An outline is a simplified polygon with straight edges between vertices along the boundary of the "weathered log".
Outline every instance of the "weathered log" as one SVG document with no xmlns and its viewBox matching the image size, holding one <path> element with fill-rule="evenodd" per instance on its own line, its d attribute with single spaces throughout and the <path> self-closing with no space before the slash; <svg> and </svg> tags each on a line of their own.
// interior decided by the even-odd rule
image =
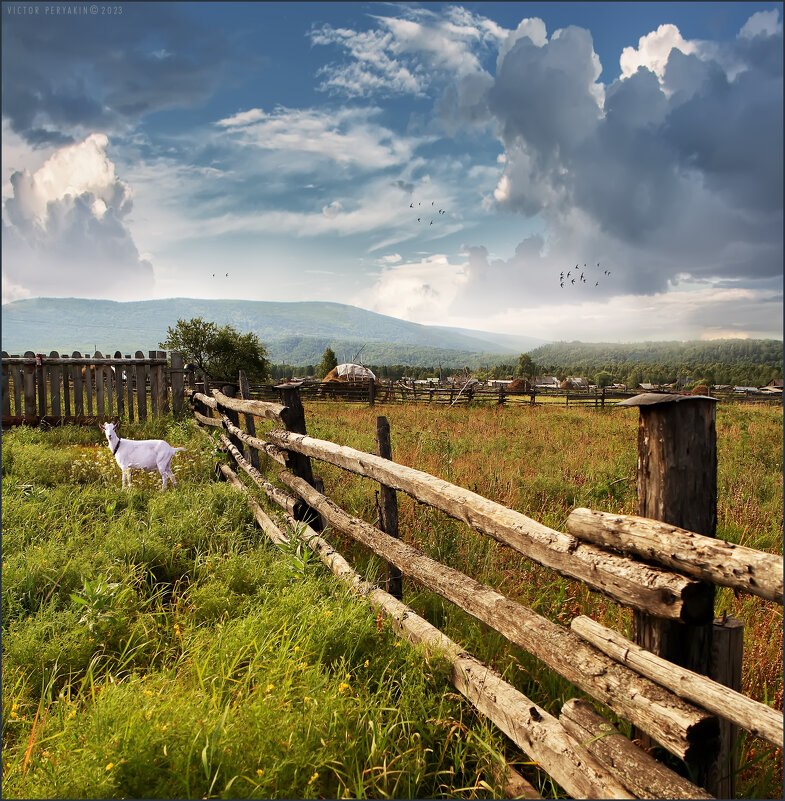
<svg viewBox="0 0 785 801">
<path fill-rule="evenodd" d="M 191 393 L 192 398 L 196 399 L 213 410 L 217 410 L 218 404 L 216 399 L 205 394 L 197 391 Z"/>
<path fill-rule="evenodd" d="M 351 472 L 371 478 L 445 512 L 480 532 L 486 534 L 563 575 L 583 581 L 590 587 L 625 605 L 670 619 L 694 622 L 713 619 L 713 612 L 705 583 L 660 568 L 649 566 L 582 542 L 571 535 L 554 530 L 526 516 L 468 490 L 418 470 L 386 460 L 374 455 L 325 441 L 276 429 L 267 434 L 267 439 L 283 448 L 321 459 Z"/>
<path fill-rule="evenodd" d="M 308 526 L 289 517 L 289 525 L 335 574 L 361 595 L 367 597 L 372 606 L 393 619 L 396 633 L 412 644 L 421 647 L 426 657 L 442 657 L 451 663 L 450 681 L 475 707 L 498 726 L 519 747 L 569 793 L 577 798 L 632 798 L 631 794 L 615 777 L 572 739 L 557 719 L 503 680 L 499 674 L 475 658 L 393 596 L 365 581 L 328 542 Z M 229 478 L 232 471 L 224 465 L 221 470 Z M 283 535 L 278 531 L 271 538 L 278 542 Z M 268 517 L 263 527 L 265 531 L 271 522 Z"/>
<path fill-rule="evenodd" d="M 288 408 L 281 404 L 252 399 L 244 399 L 232 398 L 222 393 L 218 389 L 213 389 L 212 394 L 217 401 L 227 408 L 237 412 L 242 412 L 248 415 L 253 415 L 257 417 L 264 418 L 286 425 L 287 414 Z"/>
<path fill-rule="evenodd" d="M 492 768 L 496 781 L 502 784 L 505 798 L 514 799 L 529 799 L 533 801 L 542 797 L 535 787 L 510 765 L 506 763 L 504 766 L 495 764 Z"/>
<path fill-rule="evenodd" d="M 292 496 L 276 487 L 266 480 L 262 474 L 246 460 L 226 435 L 222 433 L 219 437 L 227 451 L 232 455 L 236 462 L 265 492 L 270 498 L 281 506 L 291 515 L 298 516 L 305 508 L 305 504 L 299 499 Z"/>
<path fill-rule="evenodd" d="M 685 702 L 670 692 L 617 663 L 595 648 L 586 644 L 577 635 L 453 568 L 443 565 L 411 546 L 385 534 L 364 521 L 350 516 L 329 499 L 292 474 L 283 471 L 278 478 L 302 498 L 334 528 L 352 537 L 401 570 L 407 576 L 454 603 L 539 659 L 570 681 L 643 729 L 674 754 L 682 758 L 716 747 L 718 732 L 717 719 Z"/>
<path fill-rule="evenodd" d="M 570 734 L 617 777 L 627 787 L 639 798 L 662 799 L 706 799 L 711 798 L 703 788 L 698 787 L 669 769 L 647 752 L 637 746 L 597 713 L 589 702 L 575 697 L 564 704 L 559 719 Z"/>
<path fill-rule="evenodd" d="M 251 435 L 245 432 L 240 428 L 236 426 L 227 418 L 222 418 L 223 425 L 229 432 L 254 448 L 263 451 L 275 461 L 284 466 L 288 466 L 287 456 L 287 452 L 261 439 Z"/>
<path fill-rule="evenodd" d="M 734 723 L 778 747 L 783 748 L 783 714 L 766 705 L 755 701 L 707 677 L 676 665 L 644 649 L 612 630 L 585 616 L 580 616 L 571 621 L 571 628 L 581 637 L 620 663 L 628 665 L 636 671 L 686 699 Z"/>
<path fill-rule="evenodd" d="M 613 514 L 578 507 L 572 511 L 567 520 L 567 529 L 576 537 L 597 544 L 617 549 L 628 554 L 634 554 L 698 578 L 750 593 L 783 604 L 783 557 L 699 534 L 670 524 L 638 516 Z"/>
<path fill-rule="evenodd" d="M 220 470 L 229 482 L 236 488 L 241 490 L 245 493 L 247 502 L 253 511 L 257 521 L 262 529 L 271 541 L 277 545 L 286 545 L 290 541 L 283 535 L 275 524 L 264 511 L 258 503 L 250 494 L 242 483 L 237 475 L 226 465 L 221 465 Z"/>
<path fill-rule="evenodd" d="M 196 420 L 204 425 L 206 425 L 218 428 L 222 428 L 222 422 L 220 419 L 208 417 L 195 410 L 194 409 L 193 414 Z"/>
</svg>

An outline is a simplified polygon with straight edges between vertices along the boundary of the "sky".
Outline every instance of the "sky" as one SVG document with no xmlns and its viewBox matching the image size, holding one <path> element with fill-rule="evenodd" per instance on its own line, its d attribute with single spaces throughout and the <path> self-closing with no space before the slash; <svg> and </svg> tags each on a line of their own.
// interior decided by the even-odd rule
<svg viewBox="0 0 785 801">
<path fill-rule="evenodd" d="M 85 297 L 124 301 L 174 297 L 340 302 L 415 322 L 562 340 L 621 342 L 732 337 L 783 338 L 783 63 L 782 2 L 467 3 L 207 2 L 90 4 L 67 2 L 2 3 L 2 301 L 41 297 Z"/>
</svg>

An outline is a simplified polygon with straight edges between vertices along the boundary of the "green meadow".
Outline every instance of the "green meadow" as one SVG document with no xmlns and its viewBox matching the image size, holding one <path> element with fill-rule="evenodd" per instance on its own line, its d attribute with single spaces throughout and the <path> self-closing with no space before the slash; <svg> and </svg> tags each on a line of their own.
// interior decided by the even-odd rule
<svg viewBox="0 0 785 801">
<path fill-rule="evenodd" d="M 193 422 L 165 419 L 125 427 L 129 438 L 160 437 L 187 448 L 172 461 L 180 485 L 161 494 L 159 476 L 136 473 L 131 491 L 120 489 L 120 473 L 98 428 L 15 429 L 2 437 L 3 796 L 8 798 L 501 797 L 499 767 L 506 759 L 549 798 L 563 793 L 463 700 L 445 679 L 446 667 L 396 638 L 387 624 L 342 586 L 306 548 L 272 546 L 258 529 L 241 494 L 215 478 L 215 463 L 226 458 Z M 394 459 L 453 481 L 559 529 L 574 506 L 634 512 L 637 412 L 553 407 L 441 408 L 313 403 L 305 406 L 309 434 L 373 451 L 376 415 L 389 417 Z M 444 515 L 399 495 L 402 537 L 418 547 L 563 624 L 582 612 L 629 635 L 630 612 L 482 537 Z M 775 553 L 782 553 L 782 409 L 718 405 L 718 537 Z M 448 603 L 404 581 L 404 600 L 554 715 L 576 691 L 571 685 Z M 716 608 L 745 620 L 744 693 L 782 709 L 782 606 L 721 590 Z M 740 738 L 739 797 L 780 798 L 782 753 L 751 737 Z M 315 462 L 329 495 L 351 513 L 375 521 L 374 483 Z M 328 535 L 367 578 L 380 580 L 384 565 L 340 536 Z M 255 492 L 273 517 L 277 511 Z"/>
</svg>

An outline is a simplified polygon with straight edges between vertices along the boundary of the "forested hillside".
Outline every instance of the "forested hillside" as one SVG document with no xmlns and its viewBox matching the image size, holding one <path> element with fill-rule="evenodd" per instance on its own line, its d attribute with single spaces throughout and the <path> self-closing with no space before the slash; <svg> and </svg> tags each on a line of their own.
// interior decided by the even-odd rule
<svg viewBox="0 0 785 801">
<path fill-rule="evenodd" d="M 614 381 L 635 385 L 640 382 L 669 383 L 678 378 L 688 378 L 710 384 L 736 384 L 763 385 L 773 378 L 781 378 L 783 374 L 783 342 L 779 340 L 754 340 L 725 339 L 709 341 L 621 343 L 599 343 L 559 342 L 538 347 L 529 354 L 544 374 L 568 374 L 592 377 L 603 371 L 609 373 Z"/>
</svg>

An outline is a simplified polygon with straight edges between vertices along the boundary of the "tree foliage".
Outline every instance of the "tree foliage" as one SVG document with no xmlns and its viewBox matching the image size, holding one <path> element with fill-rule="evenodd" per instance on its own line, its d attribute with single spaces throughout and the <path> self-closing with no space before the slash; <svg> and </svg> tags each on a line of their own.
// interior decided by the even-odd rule
<svg viewBox="0 0 785 801">
<path fill-rule="evenodd" d="M 219 326 L 200 317 L 187 320 L 179 319 L 174 327 L 168 327 L 166 340 L 158 346 L 182 353 L 185 359 L 193 363 L 211 380 L 237 381 L 238 370 L 243 370 L 249 380 L 262 381 L 268 379 L 270 365 L 267 359 L 267 351 L 254 332 L 242 334 L 229 325 Z"/>
<path fill-rule="evenodd" d="M 323 378 L 333 369 L 338 365 L 336 356 L 333 350 L 329 347 L 327 347 L 323 354 L 322 360 L 316 369 L 316 377 Z"/>
</svg>

